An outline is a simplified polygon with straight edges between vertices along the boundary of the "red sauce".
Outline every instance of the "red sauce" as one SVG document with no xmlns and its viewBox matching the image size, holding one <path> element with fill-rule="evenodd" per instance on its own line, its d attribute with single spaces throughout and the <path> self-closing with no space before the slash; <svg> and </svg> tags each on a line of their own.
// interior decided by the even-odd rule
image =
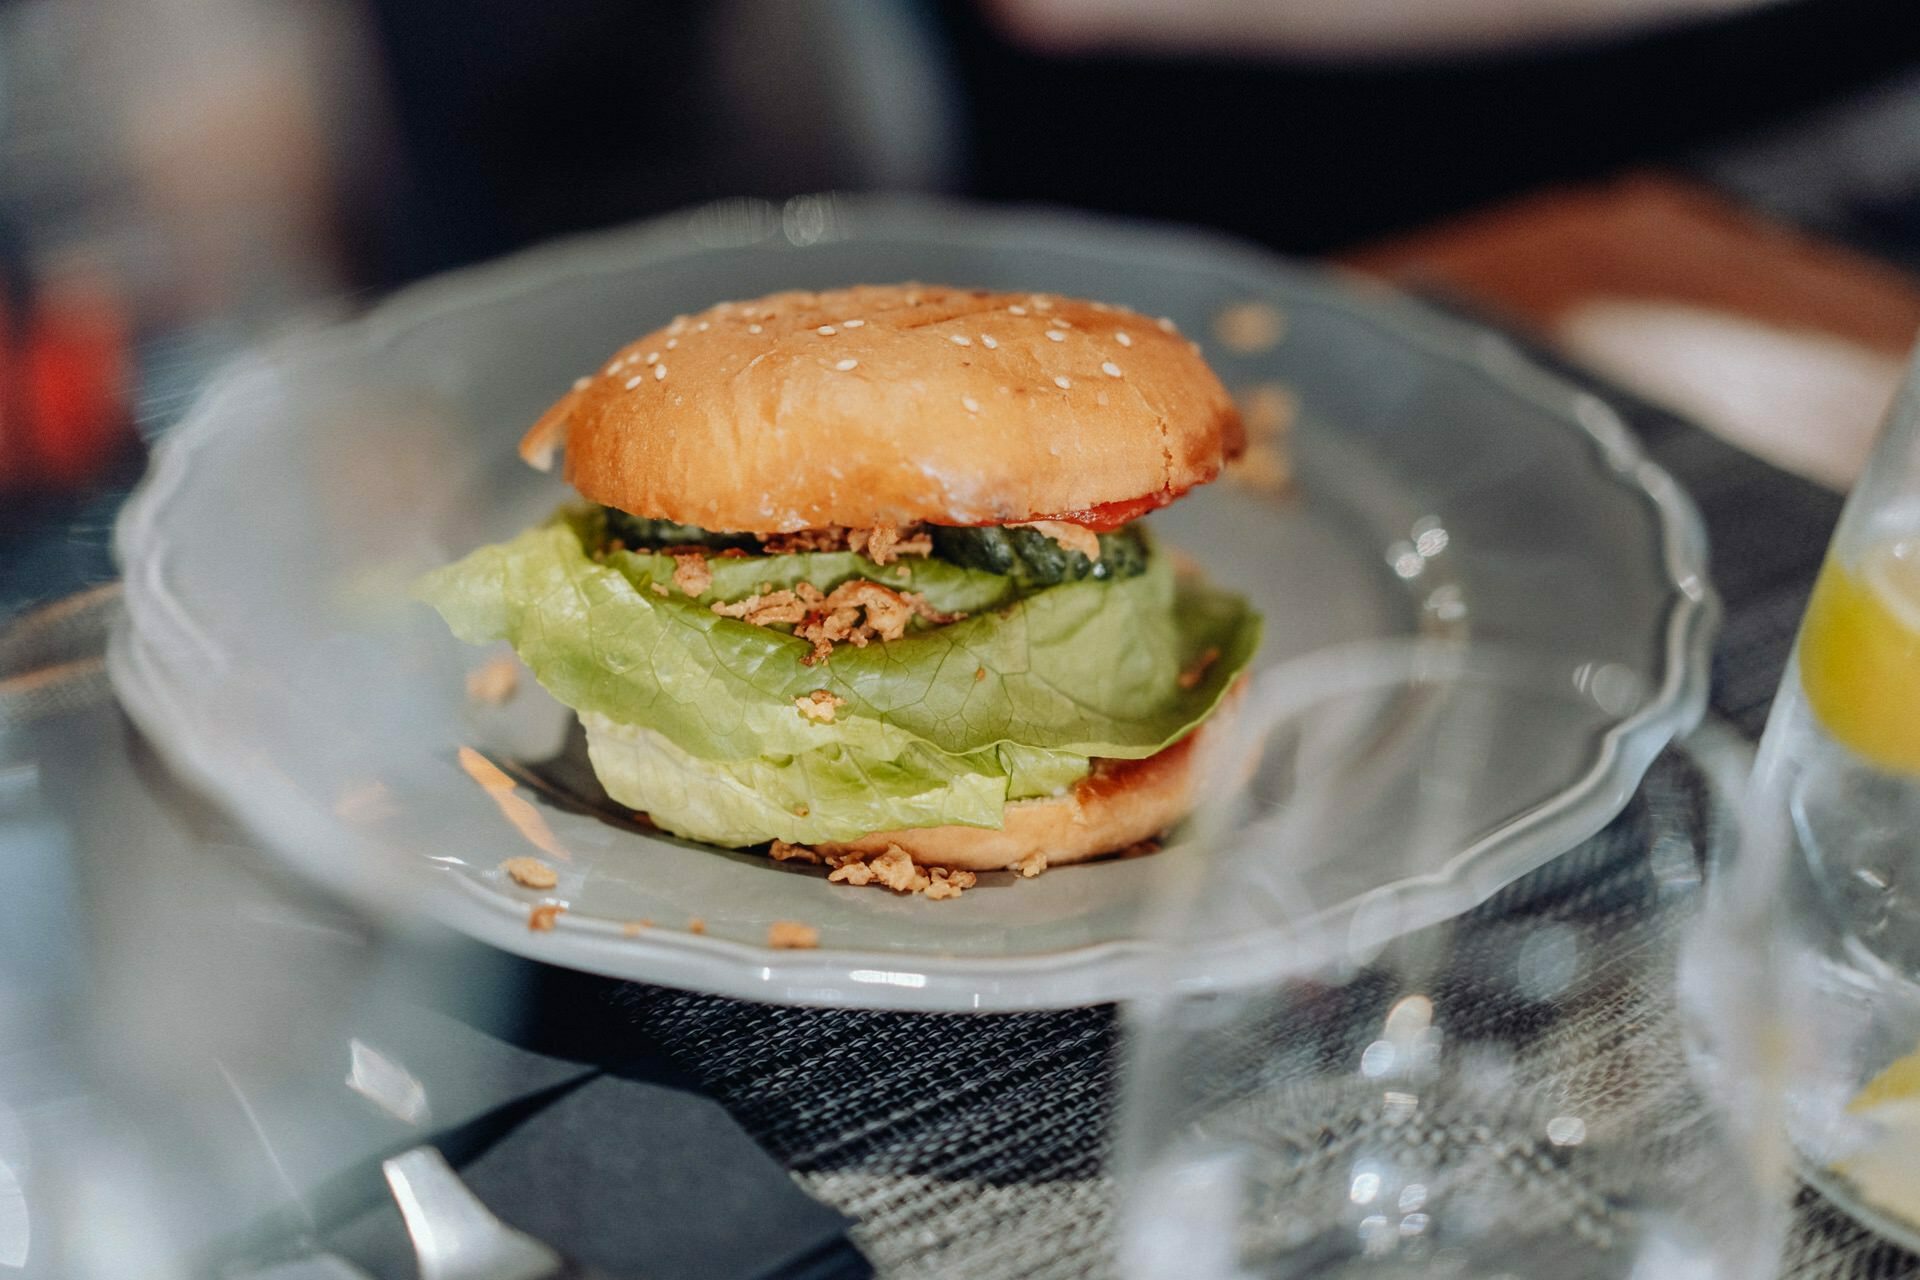
<svg viewBox="0 0 1920 1280">
<path fill-rule="evenodd" d="M 1085 508 L 1049 514 L 1034 514 L 1017 521 L 979 521 L 975 527 L 996 524 L 1024 523 L 1042 521 L 1058 521 L 1078 524 L 1097 533 L 1109 533 L 1157 509 L 1168 505 L 1186 493 L 1188 488 L 1176 490 L 1169 488 L 1135 498 L 1112 501 Z"/>
<path fill-rule="evenodd" d="M 1089 508 L 1034 517 L 1032 518 L 1075 523 L 1098 533 L 1111 532 L 1157 508 L 1167 505 L 1178 495 L 1167 489 L 1159 492 L 1135 498 L 1108 502 Z"/>
</svg>

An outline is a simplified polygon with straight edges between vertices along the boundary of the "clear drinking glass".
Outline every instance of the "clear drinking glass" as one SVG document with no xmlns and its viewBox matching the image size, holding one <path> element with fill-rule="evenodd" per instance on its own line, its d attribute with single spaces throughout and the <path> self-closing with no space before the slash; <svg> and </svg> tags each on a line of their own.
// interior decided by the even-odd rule
<svg viewBox="0 0 1920 1280">
<path fill-rule="evenodd" d="M 1846 505 L 1763 737 L 1745 807 L 1750 850 L 1730 880 L 1724 912 L 1735 948 L 1772 996 L 1760 1013 L 1774 1049 L 1763 1066 L 1780 1077 L 1787 1131 L 1805 1176 L 1852 1213 L 1911 1247 L 1920 1244 L 1920 362 L 1909 373 L 1875 453 Z"/>
<path fill-rule="evenodd" d="M 1741 1123 L 1696 1082 L 1690 1029 L 1675 998 L 1681 956 L 1698 920 L 1706 861 L 1732 829 L 1715 819 L 1715 777 L 1679 751 L 1662 756 L 1619 818 L 1568 853 L 1564 838 L 1499 848 L 1479 839 L 1500 790 L 1486 747 L 1496 739 L 1563 732 L 1570 703 L 1628 713 L 1640 690 L 1598 687 L 1577 661 L 1416 642 L 1319 655 L 1257 675 L 1209 774 L 1216 780 L 1189 841 L 1162 854 L 1158 935 L 1184 948 L 1263 932 L 1266 972 L 1167 986 L 1126 1009 L 1127 1052 L 1118 1155 L 1122 1273 L 1130 1277 L 1232 1278 L 1761 1277 L 1774 1265 L 1782 1203 Z M 1303 899 L 1317 866 L 1345 861 L 1360 891 L 1339 902 Z"/>
</svg>

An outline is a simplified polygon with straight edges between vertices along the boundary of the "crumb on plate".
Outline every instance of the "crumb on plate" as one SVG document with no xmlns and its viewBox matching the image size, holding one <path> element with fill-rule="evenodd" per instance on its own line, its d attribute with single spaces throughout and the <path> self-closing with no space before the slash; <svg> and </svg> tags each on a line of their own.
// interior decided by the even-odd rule
<svg viewBox="0 0 1920 1280">
<path fill-rule="evenodd" d="M 769 947 L 777 949 L 811 949 L 817 947 L 819 939 L 819 929 L 799 922 L 782 920 L 773 922 L 768 926 L 767 943 Z"/>
<path fill-rule="evenodd" d="M 558 885 L 558 875 L 553 867 L 537 858 L 529 856 L 519 856 L 506 859 L 500 865 L 500 869 L 513 881 L 523 886 L 534 889 L 550 889 Z"/>
<path fill-rule="evenodd" d="M 1231 351 L 1248 354 L 1269 350 L 1276 346 L 1284 336 L 1286 325 L 1285 315 L 1277 308 L 1265 302 L 1248 301 L 1223 308 L 1214 318 L 1213 328 L 1216 337 Z"/>
<path fill-rule="evenodd" d="M 879 854 L 828 854 L 824 859 L 832 868 L 828 881 L 856 887 L 874 885 L 903 894 L 920 894 L 934 901 L 957 897 L 977 883 L 977 876 L 971 871 L 925 866 L 915 863 L 908 852 L 898 844 L 890 844 Z"/>
<path fill-rule="evenodd" d="M 774 839 L 769 846 L 769 855 L 775 862 L 798 861 L 813 864 L 821 864 L 824 860 L 820 853 L 808 846 Z"/>
<path fill-rule="evenodd" d="M 466 692 L 471 701 L 486 705 L 501 705 L 513 697 L 519 685 L 519 665 L 511 655 L 501 654 L 471 670 L 466 677 Z"/>
<path fill-rule="evenodd" d="M 546 932 L 554 929 L 558 916 L 566 910 L 565 905 L 554 903 L 541 903 L 530 908 L 528 919 L 528 928 L 530 932 Z"/>
<path fill-rule="evenodd" d="M 1289 434 L 1298 415 L 1298 399 L 1288 387 L 1279 382 L 1262 382 L 1244 388 L 1236 398 L 1247 434 L 1255 441 L 1271 441 Z"/>
<path fill-rule="evenodd" d="M 691 917 L 686 924 L 686 932 L 695 935 L 704 935 L 706 931 L 706 924 L 703 918 L 697 917 Z"/>
</svg>

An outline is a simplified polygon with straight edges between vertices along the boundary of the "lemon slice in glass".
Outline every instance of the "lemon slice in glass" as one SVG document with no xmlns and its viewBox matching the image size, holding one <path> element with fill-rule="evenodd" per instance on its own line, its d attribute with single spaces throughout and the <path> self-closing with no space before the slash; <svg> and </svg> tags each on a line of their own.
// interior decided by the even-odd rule
<svg viewBox="0 0 1920 1280">
<path fill-rule="evenodd" d="M 1894 772 L 1920 774 L 1920 537 L 1908 537 L 1875 545 L 1850 566 L 1836 556 L 1828 561 L 1815 588 L 1800 636 L 1799 665 L 1802 684 L 1815 714 L 1833 738 L 1872 763 Z"/>
</svg>

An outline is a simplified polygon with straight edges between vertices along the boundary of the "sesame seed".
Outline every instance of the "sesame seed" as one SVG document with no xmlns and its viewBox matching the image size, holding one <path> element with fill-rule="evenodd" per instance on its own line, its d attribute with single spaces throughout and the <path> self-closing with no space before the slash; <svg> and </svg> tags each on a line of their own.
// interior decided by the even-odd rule
<svg viewBox="0 0 1920 1280">
<path fill-rule="evenodd" d="M 1043 312 L 1050 310 L 1053 304 L 1051 300 L 1044 295 L 1031 295 L 1029 303 L 1036 309 Z"/>
<path fill-rule="evenodd" d="M 1121 331 L 1117 331 L 1114 336 L 1122 347 L 1132 347 L 1132 338 L 1127 332 Z"/>
<path fill-rule="evenodd" d="M 667 367 L 664 363 L 655 366 L 653 375 L 656 381 L 665 379 L 667 375 Z"/>
<path fill-rule="evenodd" d="M 1162 316 L 1157 319 L 1156 323 L 1162 330 L 1170 333 L 1175 332 L 1177 327 L 1170 317 Z"/>
<path fill-rule="evenodd" d="M 960 334 L 949 335 L 949 341 L 958 346 L 967 347 L 972 345 L 971 339 L 964 335 Z"/>
<path fill-rule="evenodd" d="M 983 345 L 989 349 L 997 349 L 998 344 L 996 339 L 987 334 L 982 334 L 980 340 Z"/>
<path fill-rule="evenodd" d="M 1050 340 L 1057 343 L 1065 340 L 1066 335 L 1063 331 L 1055 329 L 1051 329 L 1046 332 L 1045 336 Z"/>
<path fill-rule="evenodd" d="M 625 389 L 632 390 L 636 388 L 643 381 L 643 375 L 635 375 L 625 381 Z"/>
<path fill-rule="evenodd" d="M 970 413 L 975 413 L 979 412 L 980 408 L 979 402 L 971 396 L 962 396 L 961 401 L 964 408 Z"/>
<path fill-rule="evenodd" d="M 1061 389 L 1065 390 L 1071 388 L 1071 382 L 1066 376 L 1056 376 L 1053 380 L 1055 385 Z"/>
<path fill-rule="evenodd" d="M 1029 313 L 1025 307 L 1018 305 L 1010 305 L 1007 310 L 1012 314 L 1019 316 L 1024 316 Z"/>
<path fill-rule="evenodd" d="M 857 367 L 858 362 L 856 359 L 849 358 L 838 361 L 833 368 L 839 371 L 849 371 Z"/>
<path fill-rule="evenodd" d="M 603 370 L 604 375 L 610 376 L 618 372 L 622 365 L 621 360 L 615 359 L 608 364 Z"/>
<path fill-rule="evenodd" d="M 1073 325 L 1071 321 L 1063 317 L 1053 317 L 1053 323 L 1060 327 L 1071 329 Z"/>
<path fill-rule="evenodd" d="M 696 325 L 696 331 L 703 332 L 709 331 L 711 327 L 710 322 L 702 321 Z"/>
<path fill-rule="evenodd" d="M 669 350 L 677 348 L 678 344 L 677 338 L 669 338 L 664 347 Z"/>
<path fill-rule="evenodd" d="M 1113 309 L 1111 305 L 1107 303 L 1099 301 L 1093 301 L 1089 304 L 1093 310 L 1100 312 L 1111 312 Z"/>
<path fill-rule="evenodd" d="M 856 329 L 865 325 L 865 319 L 849 319 L 842 322 L 842 327 L 849 329 Z"/>
<path fill-rule="evenodd" d="M 671 334 L 676 335 L 684 331 L 688 320 L 685 316 L 677 316 L 669 326 L 667 331 Z"/>
<path fill-rule="evenodd" d="M 1122 376 L 1122 371 L 1118 365 L 1110 360 L 1102 364 L 1101 368 L 1104 373 L 1111 377 L 1118 378 Z"/>
<path fill-rule="evenodd" d="M 585 389 L 591 382 L 591 377 L 579 377 L 573 383 L 571 388 L 575 391 L 579 391 Z"/>
<path fill-rule="evenodd" d="M 763 330 L 763 326 L 758 323 L 748 325 L 748 332 L 751 334 L 760 334 Z"/>
<path fill-rule="evenodd" d="M 833 325 L 827 324 L 818 327 L 816 331 L 820 336 L 832 336 L 836 334 L 837 330 Z"/>
<path fill-rule="evenodd" d="M 646 354 L 644 363 L 649 366 L 657 364 L 659 360 L 659 351 L 653 351 Z"/>
</svg>

